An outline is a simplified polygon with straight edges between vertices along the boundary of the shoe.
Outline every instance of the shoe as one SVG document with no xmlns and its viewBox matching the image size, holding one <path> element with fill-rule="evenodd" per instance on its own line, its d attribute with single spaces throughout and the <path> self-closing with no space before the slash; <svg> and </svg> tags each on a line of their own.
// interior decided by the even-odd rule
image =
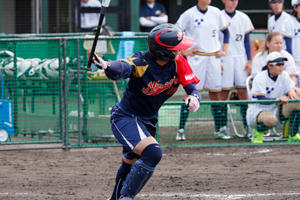
<svg viewBox="0 0 300 200">
<path fill-rule="evenodd" d="M 252 143 L 258 144 L 262 144 L 263 142 L 263 140 L 264 132 L 258 132 L 255 128 L 254 130 L 254 134 L 252 139 Z"/>
<path fill-rule="evenodd" d="M 179 129 L 176 136 L 176 140 L 178 141 L 182 141 L 186 140 L 184 132 L 184 129 Z"/>
<path fill-rule="evenodd" d="M 218 138 L 226 140 L 231 139 L 230 133 L 229 132 L 229 128 L 226 127 L 228 126 L 224 126 L 220 128 L 219 131 L 215 132 L 214 135 Z"/>
<path fill-rule="evenodd" d="M 127 197 L 126 197 L 122 195 L 119 199 L 120 200 L 133 200 L 133 198 Z"/>
<path fill-rule="evenodd" d="M 296 142 L 300 142 L 300 133 L 298 133 L 293 136 L 289 135 L 288 142 L 292 143 Z"/>
</svg>

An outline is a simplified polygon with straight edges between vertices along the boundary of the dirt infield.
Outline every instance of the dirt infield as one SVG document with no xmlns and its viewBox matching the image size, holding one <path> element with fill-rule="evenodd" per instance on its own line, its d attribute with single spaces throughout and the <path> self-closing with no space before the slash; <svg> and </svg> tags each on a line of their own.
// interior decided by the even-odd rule
<svg viewBox="0 0 300 200">
<path fill-rule="evenodd" d="M 195 199 L 212 200 L 231 200 L 235 199 L 248 200 L 300 200 L 300 146 L 289 146 L 240 147 L 200 148 L 163 148 L 163 159 L 159 164 L 155 173 L 146 186 L 135 199 L 140 200 L 153 199 L 157 200 L 186 199 L 191 200 Z M 120 147 L 114 148 L 101 148 L 79 149 L 66 152 L 59 150 L 43 150 L 9 151 L 0 152 L 0 200 L 42 200 L 46 199 L 57 200 L 106 200 L 110 195 L 114 183 L 115 173 L 120 163 Z"/>
</svg>

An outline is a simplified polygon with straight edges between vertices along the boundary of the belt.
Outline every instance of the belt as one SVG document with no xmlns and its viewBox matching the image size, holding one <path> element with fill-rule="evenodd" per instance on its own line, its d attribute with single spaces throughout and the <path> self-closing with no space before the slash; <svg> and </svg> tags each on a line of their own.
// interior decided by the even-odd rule
<svg viewBox="0 0 300 200">
<path fill-rule="evenodd" d="M 218 52 L 214 52 L 210 53 L 198 52 L 199 51 L 193 53 L 199 55 L 210 56 L 217 55 Z"/>
</svg>

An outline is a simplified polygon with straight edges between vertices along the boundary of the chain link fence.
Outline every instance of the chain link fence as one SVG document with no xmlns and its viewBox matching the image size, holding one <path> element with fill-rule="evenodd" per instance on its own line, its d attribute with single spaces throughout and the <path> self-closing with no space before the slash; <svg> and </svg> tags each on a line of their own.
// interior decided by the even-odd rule
<svg viewBox="0 0 300 200">
<path fill-rule="evenodd" d="M 93 146 L 111 146 L 118 145 L 111 132 L 109 119 L 110 115 L 109 108 L 119 101 L 126 87 L 126 80 L 114 81 L 108 80 L 102 71 L 92 67 L 92 71 L 85 71 L 93 38 L 92 34 L 73 33 L 75 34 L 38 34 L 10 35 L 0 36 L 0 69 L 4 79 L 4 86 L 0 88 L 4 95 L 4 99 L 12 102 L 12 113 L 14 133 L 4 142 L 0 142 L 0 149 L 4 149 L 7 145 L 16 144 L 22 150 L 24 144 L 57 144 L 56 147 L 63 148 L 69 148 Z M 238 104 L 247 104 L 252 102 L 208 102 L 207 94 L 203 93 L 204 100 L 199 111 L 195 113 L 191 113 L 186 124 L 186 140 L 177 142 L 175 138 L 180 122 L 180 110 L 182 105 L 183 89 L 168 101 L 161 109 L 159 113 L 158 135 L 157 140 L 164 146 L 174 145 L 183 146 L 204 145 L 242 145 L 249 144 L 249 138 L 240 136 L 243 130 L 242 120 Z M 128 53 L 147 50 L 147 36 L 140 34 L 130 37 L 122 37 L 120 32 L 112 36 L 100 36 L 96 52 L 106 60 L 113 60 L 122 58 Z M 214 138 L 214 124 L 210 109 L 211 104 L 221 104 L 228 107 L 228 126 L 231 131 L 232 139 L 226 141 Z M 278 127 L 278 132 L 283 132 L 283 126 Z M 0 127 L 6 122 L 0 119 Z M 1 116 L 6 115 L 2 111 Z M 285 142 L 285 139 L 279 141 Z"/>
</svg>

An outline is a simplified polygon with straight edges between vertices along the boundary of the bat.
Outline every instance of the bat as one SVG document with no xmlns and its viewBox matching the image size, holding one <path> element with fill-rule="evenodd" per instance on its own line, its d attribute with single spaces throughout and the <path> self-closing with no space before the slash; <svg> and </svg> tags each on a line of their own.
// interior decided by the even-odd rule
<svg viewBox="0 0 300 200">
<path fill-rule="evenodd" d="M 90 70 L 91 70 L 91 64 L 92 64 L 95 51 L 95 50 L 99 36 L 100 32 L 103 22 L 105 13 L 107 8 L 108 8 L 110 1 L 111 0 L 103 0 L 102 3 L 100 14 L 100 16 L 98 26 L 96 31 L 94 41 L 93 39 L 93 44 L 89 58 L 87 68 L 85 69 Z M 94 58 L 98 61 L 99 61 L 96 57 Z"/>
</svg>

